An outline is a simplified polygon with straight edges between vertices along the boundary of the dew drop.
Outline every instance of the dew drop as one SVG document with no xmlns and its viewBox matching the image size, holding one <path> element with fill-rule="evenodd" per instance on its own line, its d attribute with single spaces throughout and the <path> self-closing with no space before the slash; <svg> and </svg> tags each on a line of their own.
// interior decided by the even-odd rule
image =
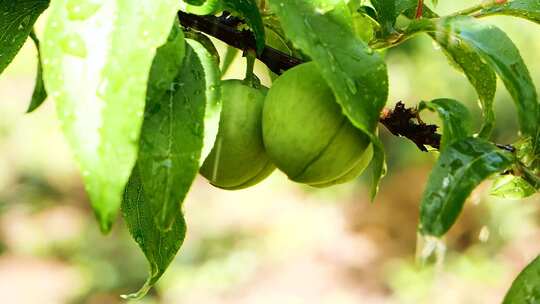
<svg viewBox="0 0 540 304">
<path fill-rule="evenodd" d="M 102 4 L 95 1 L 84 1 L 84 2 L 76 0 L 70 0 L 66 5 L 68 16 L 69 19 L 74 20 L 84 20 L 90 17 L 95 14 L 98 10 Z"/>
<path fill-rule="evenodd" d="M 481 242 L 487 242 L 489 239 L 490 235 L 490 231 L 488 227 L 487 226 L 483 226 L 480 231 L 478 237 Z"/>
<path fill-rule="evenodd" d="M 67 53 L 74 56 L 83 58 L 87 56 L 87 50 L 86 45 L 84 41 L 81 37 L 80 35 L 73 33 L 65 36 L 61 39 L 60 44 L 63 50 Z"/>
<path fill-rule="evenodd" d="M 166 168 L 172 168 L 172 163 L 171 159 L 166 159 L 160 163 L 162 164 L 161 165 Z"/>
<path fill-rule="evenodd" d="M 418 232 L 417 239 L 416 254 L 416 258 L 420 265 L 424 265 L 434 262 L 435 266 L 439 268 L 443 266 L 444 259 L 446 252 L 446 246 L 445 242 L 441 239 L 436 237 L 423 235 Z"/>
</svg>

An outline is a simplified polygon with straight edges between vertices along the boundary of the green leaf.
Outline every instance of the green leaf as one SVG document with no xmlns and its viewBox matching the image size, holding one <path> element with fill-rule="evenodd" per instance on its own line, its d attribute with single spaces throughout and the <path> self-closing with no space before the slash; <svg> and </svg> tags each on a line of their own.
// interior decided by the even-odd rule
<svg viewBox="0 0 540 304">
<path fill-rule="evenodd" d="M 503 304 L 509 304 L 540 303 L 540 256 L 537 256 L 517 277 L 512 284 L 503 301 Z"/>
<path fill-rule="evenodd" d="M 525 136 L 536 136 L 538 125 L 538 104 L 536 90 L 527 68 L 520 55 L 519 51 L 506 34 L 495 26 L 483 24 L 471 17 L 462 16 L 452 18 L 442 19 L 438 25 L 436 35 L 448 35 L 456 38 L 466 44 L 480 56 L 487 64 L 491 66 L 502 80 L 513 99 L 517 109 L 521 133 Z"/>
<path fill-rule="evenodd" d="M 36 20 L 49 5 L 49 0 L 0 0 L 0 75 L 19 51 L 27 39 Z"/>
<path fill-rule="evenodd" d="M 199 15 L 209 15 L 218 12 L 221 8 L 221 0 L 193 1 L 185 0 L 180 2 L 180 9 L 186 12 Z"/>
<path fill-rule="evenodd" d="M 407 11 L 411 10 L 416 11 L 418 4 L 418 0 L 371 0 L 372 3 L 378 14 L 380 24 L 382 25 L 383 29 L 386 33 L 390 33 L 394 31 L 393 27 L 396 21 L 397 17 Z"/>
<path fill-rule="evenodd" d="M 490 195 L 506 199 L 512 199 L 516 200 L 524 198 L 531 196 L 536 193 L 536 189 L 532 186 L 525 180 L 522 177 L 510 175 L 501 175 L 495 179 L 492 186 L 490 190 Z"/>
<path fill-rule="evenodd" d="M 340 0 L 328 1 L 319 0 L 315 1 L 299 0 L 284 1 L 278 0 L 269 0 L 271 10 L 276 13 L 287 36 L 295 45 L 315 61 L 325 79 L 333 91 L 345 114 L 355 126 L 370 136 L 374 146 L 374 180 L 371 197 L 375 195 L 379 181 L 384 172 L 384 152 L 379 139 L 375 134 L 380 112 L 386 102 L 388 94 L 388 79 L 386 66 L 379 54 L 373 51 L 363 42 L 355 37 L 352 28 L 352 21 L 346 4 Z"/>
<path fill-rule="evenodd" d="M 253 31 L 255 38 L 256 43 L 257 51 L 260 54 L 263 50 L 265 46 L 265 30 L 261 15 L 259 9 L 255 0 L 222 0 L 224 9 L 238 15 L 243 18 Z"/>
<path fill-rule="evenodd" d="M 451 144 L 443 150 L 429 178 L 420 206 L 420 225 L 419 229 L 422 234 L 439 237 L 445 234 L 455 222 L 461 211 L 466 199 L 478 184 L 493 174 L 504 170 L 512 164 L 512 156 L 494 145 L 480 138 L 469 137 Z"/>
<path fill-rule="evenodd" d="M 155 66 L 156 76 L 151 82 L 164 83 L 168 80 L 170 88 L 162 94 L 148 97 L 145 117 L 141 138 L 139 158 L 139 164 L 142 182 L 146 190 L 148 200 L 153 204 L 160 205 L 161 209 L 157 219 L 158 226 L 163 230 L 168 230 L 172 224 L 191 185 L 196 176 L 202 162 L 211 149 L 216 136 L 219 122 L 219 69 L 215 61 L 208 51 L 199 43 L 193 40 L 189 40 L 184 64 L 181 71 L 173 81 L 169 79 L 160 79 L 160 71 L 170 69 L 167 65 L 168 60 L 174 53 L 164 54 L 164 60 L 160 60 L 161 66 Z M 205 148 L 203 154 L 203 144 Z"/>
<path fill-rule="evenodd" d="M 424 3 L 423 8 L 423 17 L 426 18 L 437 18 L 440 16 L 432 10 L 427 6 Z M 403 12 L 403 15 L 410 19 L 414 19 L 416 16 L 417 6 L 415 6 L 409 8 Z"/>
<path fill-rule="evenodd" d="M 187 194 L 204 158 L 204 150 L 211 150 L 218 129 L 220 108 L 219 71 L 216 61 L 200 43 L 190 39 L 186 45 L 181 30 L 173 29 L 167 43 L 159 48 L 153 63 L 148 86 L 147 105 L 141 138 L 141 146 L 137 163 L 127 187 L 123 205 L 123 212 L 130 232 L 145 254 L 150 266 L 150 274 L 148 280 L 140 290 L 125 298 L 140 298 L 152 287 L 162 275 L 176 254 L 182 243 L 185 235 L 185 223 L 182 214 L 182 203 Z"/>
<path fill-rule="evenodd" d="M 523 165 L 530 169 L 534 174 L 540 175 L 540 128 L 535 140 L 535 137 L 524 137 L 519 140 L 514 146 L 516 149 L 516 153 L 517 157 Z"/>
<path fill-rule="evenodd" d="M 371 2 L 377 12 L 378 20 L 382 27 L 385 33 L 390 33 L 395 30 L 393 28 L 396 19 L 398 15 L 396 13 L 396 1 L 392 0 L 372 0 Z"/>
<path fill-rule="evenodd" d="M 199 41 L 187 39 L 187 42 L 198 57 L 202 66 L 204 72 L 206 105 L 205 103 L 203 133 L 204 137 L 203 142 L 203 146 L 199 163 L 202 164 L 213 148 L 218 132 L 221 112 L 222 108 L 221 97 L 221 72 L 219 68 L 218 58 L 213 55 L 212 51 Z"/>
<path fill-rule="evenodd" d="M 125 189 L 124 198 L 122 205 L 122 212 L 128 228 L 132 236 L 138 245 L 142 250 L 149 263 L 149 276 L 147 280 L 140 290 L 135 293 L 121 296 L 126 299 L 141 299 L 159 279 L 163 274 L 176 255 L 184 240 L 186 232 L 186 225 L 184 217 L 180 209 L 175 215 L 175 220 L 170 230 L 165 232 L 157 228 L 154 217 L 159 211 L 162 206 L 151 203 L 148 199 L 142 184 L 138 167 L 136 166 Z"/>
<path fill-rule="evenodd" d="M 494 125 L 495 116 L 493 109 L 493 105 L 496 89 L 496 75 L 491 66 L 484 62 L 482 58 L 473 48 L 473 47 L 459 37 L 449 35 L 445 32 L 430 35 L 441 47 L 445 54 L 457 69 L 463 72 L 476 91 L 478 95 L 481 107 L 483 111 L 484 120 L 480 133 L 480 137 L 486 138 L 490 135 Z"/>
<path fill-rule="evenodd" d="M 494 4 L 480 11 L 477 15 L 482 16 L 502 15 L 506 15 L 518 17 L 526 19 L 536 23 L 540 23 L 540 2 L 536 0 L 512 0 L 514 1 L 509 1 L 503 4 Z"/>
<path fill-rule="evenodd" d="M 438 99 L 428 102 L 422 101 L 419 106 L 420 111 L 426 108 L 437 112 L 443 122 L 443 133 L 440 150 L 442 151 L 449 145 L 456 141 L 461 140 L 472 135 L 472 119 L 468 110 L 464 105 L 457 101 L 452 99 Z"/>
<path fill-rule="evenodd" d="M 86 189 L 103 232 L 109 232 L 122 202 L 122 194 L 136 160 L 145 102 L 147 80 L 156 48 L 164 43 L 175 19 L 177 4 L 176 0 L 154 0 L 140 1 L 135 6 L 131 0 L 53 0 L 45 32 L 42 51 L 44 67 L 44 78 L 47 91 L 56 102 L 58 115 L 64 132 L 82 171 Z"/>
<path fill-rule="evenodd" d="M 363 12 L 357 11 L 352 11 L 353 25 L 353 29 L 357 37 L 366 43 L 370 41 L 374 38 L 375 32 L 375 27 L 378 27 L 378 24 L 370 16 Z"/>
<path fill-rule="evenodd" d="M 30 36 L 35 45 L 38 55 L 38 64 L 37 69 L 36 80 L 32 97 L 30 104 L 27 110 L 27 114 L 31 112 L 38 108 L 45 100 L 47 98 L 47 94 L 44 83 L 43 78 L 42 63 L 40 45 L 39 40 L 32 29 Z"/>
</svg>

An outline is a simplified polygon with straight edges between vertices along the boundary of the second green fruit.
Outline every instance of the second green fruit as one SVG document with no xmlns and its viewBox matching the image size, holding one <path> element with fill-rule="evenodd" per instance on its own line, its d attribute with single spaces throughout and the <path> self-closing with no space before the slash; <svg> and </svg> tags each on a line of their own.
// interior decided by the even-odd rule
<svg viewBox="0 0 540 304">
<path fill-rule="evenodd" d="M 358 176 L 367 166 L 372 158 L 373 152 L 369 137 L 353 126 L 343 113 L 332 92 L 320 73 L 315 63 L 309 62 L 292 68 L 278 78 L 268 92 L 263 109 L 263 137 L 266 150 L 272 162 L 292 180 L 298 182 L 317 187 L 323 187 L 346 182 Z"/>
</svg>

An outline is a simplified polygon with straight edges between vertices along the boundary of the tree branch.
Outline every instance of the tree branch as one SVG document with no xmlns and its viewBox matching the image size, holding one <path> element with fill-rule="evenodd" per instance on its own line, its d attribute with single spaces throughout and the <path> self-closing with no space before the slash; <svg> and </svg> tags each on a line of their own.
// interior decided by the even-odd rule
<svg viewBox="0 0 540 304">
<path fill-rule="evenodd" d="M 256 48 L 254 35 L 249 31 L 245 30 L 238 30 L 237 27 L 242 21 L 225 13 L 222 17 L 208 16 L 200 16 L 179 11 L 178 16 L 181 24 L 185 27 L 193 29 L 214 37 L 233 47 L 245 51 L 254 51 Z M 424 124 L 419 118 L 416 110 L 405 107 L 403 103 L 399 102 L 394 109 L 385 109 L 381 116 L 380 121 L 393 135 L 405 137 L 414 142 L 421 151 L 427 151 L 426 145 L 438 149 L 440 145 L 441 134 L 436 133 L 437 126 Z M 291 68 L 304 62 L 266 45 L 261 53 L 257 54 L 257 58 L 262 62 L 272 71 L 278 75 Z"/>
<path fill-rule="evenodd" d="M 200 16 L 179 11 L 178 16 L 182 25 L 207 34 L 216 38 L 231 46 L 244 51 L 256 49 L 255 43 L 255 39 L 251 32 L 246 30 L 241 31 L 236 29 L 235 19 L 231 18 L 233 22 L 221 22 L 221 18 L 213 16 Z M 262 62 L 272 71 L 278 75 L 291 68 L 302 63 L 302 61 L 273 48 L 266 46 L 261 53 L 257 54 L 257 58 Z"/>
</svg>

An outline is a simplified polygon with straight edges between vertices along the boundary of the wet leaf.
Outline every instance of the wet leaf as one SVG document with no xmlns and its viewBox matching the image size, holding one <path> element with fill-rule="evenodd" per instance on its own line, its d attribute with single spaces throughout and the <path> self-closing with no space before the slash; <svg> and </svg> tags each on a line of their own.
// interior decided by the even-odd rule
<svg viewBox="0 0 540 304">
<path fill-rule="evenodd" d="M 28 114 L 36 109 L 44 102 L 47 97 L 47 91 L 46 93 L 43 77 L 41 53 L 39 40 L 32 29 L 30 36 L 35 45 L 38 55 L 37 61 L 38 59 L 36 79 L 33 92 L 31 101 L 27 111 Z"/>
<path fill-rule="evenodd" d="M 438 160 L 430 175 L 420 206 L 420 224 L 419 229 L 422 234 L 439 237 L 444 235 L 453 225 L 460 213 L 467 198 L 477 185 L 493 174 L 503 171 L 512 164 L 512 155 L 498 148 L 494 145 L 480 138 L 469 137 L 455 142 L 448 146 L 442 151 Z"/>
<path fill-rule="evenodd" d="M 537 256 L 517 277 L 512 284 L 503 301 L 504 304 L 540 303 L 540 256 Z"/>
<path fill-rule="evenodd" d="M 255 38 L 258 53 L 261 53 L 265 45 L 265 30 L 261 15 L 258 8 L 257 4 L 255 0 L 222 0 L 224 9 L 228 11 L 238 15 L 243 18 L 253 31 Z"/>
<path fill-rule="evenodd" d="M 420 111 L 426 108 L 437 112 L 443 122 L 443 137 L 442 135 L 440 150 L 442 151 L 449 145 L 456 141 L 461 140 L 472 135 L 472 119 L 468 110 L 462 103 L 452 99 L 438 99 L 428 102 L 421 102 L 419 106 Z"/>
<path fill-rule="evenodd" d="M 141 298 L 163 274 L 181 246 L 185 235 L 185 224 L 182 212 L 182 204 L 205 156 L 203 150 L 211 150 L 218 129 L 220 109 L 219 70 L 216 61 L 202 45 L 196 41 L 188 39 L 186 45 L 181 29 L 172 29 L 167 44 L 159 48 L 152 66 L 148 87 L 147 104 L 141 137 L 139 157 L 124 196 L 123 213 L 132 236 L 144 252 L 150 266 L 150 275 L 143 287 L 136 293 L 124 297 L 129 298 Z"/>
<path fill-rule="evenodd" d="M 206 154 L 211 149 L 216 135 L 219 122 L 219 75 L 217 64 L 200 43 L 190 40 L 182 70 L 174 80 L 169 82 L 171 87 L 165 91 L 165 95 L 148 101 L 140 144 L 139 163 L 142 182 L 146 190 L 148 200 L 153 203 L 161 205 L 161 210 L 157 218 L 157 225 L 163 230 L 168 230 L 172 223 L 198 171 L 204 157 L 203 148 L 205 141 L 205 131 L 212 135 L 206 136 Z M 171 68 L 164 65 L 163 69 Z M 206 72 L 205 68 L 213 71 Z M 164 81 L 158 78 L 157 82 Z"/>
<path fill-rule="evenodd" d="M 14 58 L 27 39 L 36 20 L 49 5 L 49 0 L 4 0 L 0 2 L 0 75 Z"/>
<path fill-rule="evenodd" d="M 525 136 L 536 137 L 537 131 L 539 126 L 538 121 L 538 105 L 536 89 L 528 70 L 520 55 L 519 51 L 506 34 L 495 26 L 483 24 L 471 17 L 459 16 L 461 17 L 442 19 L 436 28 L 437 33 L 434 35 L 438 35 L 453 37 L 465 44 L 472 50 L 476 52 L 498 75 L 502 80 L 513 99 L 517 110 L 521 133 Z"/>
<path fill-rule="evenodd" d="M 439 44 L 454 67 L 463 72 L 476 91 L 478 96 L 483 113 L 484 121 L 480 132 L 480 136 L 486 138 L 490 135 L 494 125 L 495 115 L 494 117 L 493 105 L 496 89 L 496 75 L 491 66 L 484 62 L 481 56 L 474 50 L 470 44 L 458 37 L 449 35 L 447 32 L 443 32 L 429 35 Z"/>
<path fill-rule="evenodd" d="M 479 16 L 506 15 L 518 17 L 526 19 L 536 23 L 540 23 L 540 2 L 537 0 L 510 0 L 503 4 L 495 4 L 486 8 L 482 10 L 478 13 Z"/>
<path fill-rule="evenodd" d="M 167 38 L 176 15 L 177 2 L 173 0 L 151 0 L 139 1 L 136 6 L 129 0 L 53 0 L 42 43 L 44 78 L 47 91 L 57 104 L 56 108 L 63 130 L 81 169 L 86 189 L 103 232 L 109 231 L 121 205 L 123 191 L 136 160 L 140 129 L 142 123 L 148 75 L 155 51 Z"/>
<path fill-rule="evenodd" d="M 380 112 L 386 102 L 388 94 L 388 80 L 386 66 L 379 54 L 373 51 L 363 42 L 355 37 L 352 27 L 352 18 L 344 1 L 329 1 L 319 0 L 315 1 L 299 0 L 284 1 L 278 0 L 269 1 L 271 10 L 276 13 L 287 36 L 295 45 L 315 61 L 325 79 L 333 91 L 345 114 L 355 126 L 370 136 L 374 145 L 374 180 L 371 197 L 375 195 L 379 181 L 384 172 L 384 152 L 379 139 L 375 134 Z"/>
<path fill-rule="evenodd" d="M 140 174 L 137 165 L 134 169 L 126 188 L 122 205 L 122 212 L 130 233 L 138 245 L 142 250 L 149 263 L 149 277 L 141 289 L 135 293 L 121 296 L 126 299 L 141 299 L 159 279 L 176 255 L 184 240 L 186 232 L 186 225 L 184 217 L 180 209 L 175 215 L 175 221 L 169 230 L 165 232 L 156 227 L 154 215 L 158 213 L 161 208 L 159 204 L 154 204 L 148 200 L 140 178 Z"/>
</svg>

